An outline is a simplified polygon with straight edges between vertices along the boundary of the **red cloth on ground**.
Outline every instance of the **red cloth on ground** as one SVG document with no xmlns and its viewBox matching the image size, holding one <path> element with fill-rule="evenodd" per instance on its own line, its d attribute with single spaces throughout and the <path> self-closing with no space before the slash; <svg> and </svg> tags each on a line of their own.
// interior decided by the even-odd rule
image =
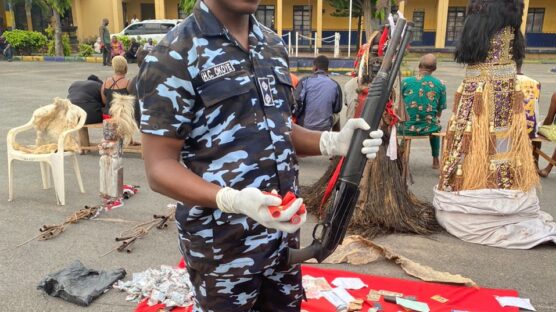
<svg viewBox="0 0 556 312">
<path fill-rule="evenodd" d="M 370 289 L 379 290 L 385 290 L 402 293 L 406 296 L 415 296 L 417 301 L 426 302 L 429 306 L 431 312 L 449 312 L 453 311 L 470 312 L 519 312 L 518 308 L 500 306 L 493 295 L 504 296 L 518 296 L 518 292 L 514 290 L 481 288 L 477 288 L 407 280 L 360 274 L 354 272 L 326 269 L 303 265 L 302 270 L 303 275 L 309 275 L 315 277 L 323 277 L 331 284 L 336 277 L 357 277 L 370 287 L 359 290 L 348 290 L 356 298 L 365 299 Z M 333 312 L 336 310 L 325 298 L 308 300 L 302 303 L 302 309 L 311 312 Z M 156 312 L 163 310 L 165 306 L 161 304 L 149 307 L 144 299 L 136 308 L 135 312 Z M 392 312 L 405 311 L 400 306 L 390 303 L 385 303 L 382 297 L 380 301 L 384 312 Z M 441 303 L 430 299 L 434 295 L 439 295 L 449 300 L 445 303 Z M 175 308 L 171 312 L 190 312 L 192 308 Z M 362 311 L 366 311 L 372 306 L 366 301 Z M 185 264 L 183 258 L 177 267 L 184 268 Z"/>
<path fill-rule="evenodd" d="M 402 293 L 406 296 L 415 296 L 417 301 L 425 302 L 429 305 L 430 311 L 437 312 L 450 312 L 454 310 L 460 311 L 477 312 L 519 312 L 517 308 L 506 307 L 504 308 L 500 306 L 493 295 L 506 296 L 518 296 L 517 291 L 513 290 L 478 288 L 406 280 L 369 275 L 365 275 L 347 271 L 323 269 L 318 267 L 302 266 L 303 275 L 310 275 L 314 277 L 324 277 L 332 286 L 331 282 L 337 277 L 357 277 L 370 287 L 359 290 L 348 290 L 356 298 L 365 299 L 370 289 L 379 290 L 387 290 Z M 312 312 L 319 312 L 334 311 L 334 307 L 323 298 L 316 300 L 310 300 L 302 304 L 302 309 Z M 382 297 L 380 302 L 385 312 L 392 312 L 403 311 L 403 308 L 395 304 L 385 303 Z M 429 298 L 435 295 L 439 295 L 449 300 L 449 301 L 443 304 Z M 362 311 L 366 311 L 372 306 L 366 302 L 363 307 Z"/>
</svg>

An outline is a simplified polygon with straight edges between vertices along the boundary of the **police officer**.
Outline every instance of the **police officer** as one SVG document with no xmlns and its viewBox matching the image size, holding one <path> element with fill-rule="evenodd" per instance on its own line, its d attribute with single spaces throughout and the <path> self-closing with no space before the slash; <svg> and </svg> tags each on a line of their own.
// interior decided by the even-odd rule
<svg viewBox="0 0 556 312">
<path fill-rule="evenodd" d="M 301 207 L 303 199 L 297 199 L 277 218 L 272 218 L 267 207 L 279 205 L 282 200 L 265 192 L 275 190 L 282 195 L 289 191 L 298 194 L 298 167 L 296 155 L 345 155 L 355 128 L 369 129 L 362 119 L 349 120 L 340 132 L 319 132 L 306 130 L 292 123 L 290 108 L 293 99 L 287 52 L 280 37 L 256 21 L 253 15 L 260 0 L 206 0 L 197 2 L 192 15 L 169 33 L 145 59 L 138 80 L 138 94 L 142 110 L 141 122 L 144 158 L 149 183 L 153 190 L 180 201 L 176 213 L 181 248 L 195 292 L 195 311 L 299 311 L 302 294 L 300 266 L 286 266 L 284 255 L 287 247 L 299 247 L 299 229 L 307 217 L 303 213 L 299 224 L 292 224 L 288 221 Z M 372 138 L 365 141 L 362 151 L 369 158 L 375 158 L 382 132 L 372 132 Z"/>
</svg>

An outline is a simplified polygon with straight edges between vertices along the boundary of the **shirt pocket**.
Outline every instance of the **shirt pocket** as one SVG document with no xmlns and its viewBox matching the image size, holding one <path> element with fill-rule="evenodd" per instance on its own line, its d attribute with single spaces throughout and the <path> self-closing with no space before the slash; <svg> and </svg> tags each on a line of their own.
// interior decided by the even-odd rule
<svg viewBox="0 0 556 312">
<path fill-rule="evenodd" d="M 278 108 L 284 110 L 287 106 L 287 112 L 291 114 L 291 107 L 294 103 L 293 90 L 293 85 L 289 70 L 285 67 L 277 66 L 273 67 L 273 71 L 275 78 L 276 83 L 275 84 L 276 92 L 274 95 L 275 100 L 275 104 Z"/>
<path fill-rule="evenodd" d="M 246 71 L 242 70 L 227 76 L 216 79 L 203 84 L 196 89 L 205 107 L 211 107 L 220 103 L 223 104 L 236 97 L 248 93 L 254 89 L 254 84 Z"/>
</svg>

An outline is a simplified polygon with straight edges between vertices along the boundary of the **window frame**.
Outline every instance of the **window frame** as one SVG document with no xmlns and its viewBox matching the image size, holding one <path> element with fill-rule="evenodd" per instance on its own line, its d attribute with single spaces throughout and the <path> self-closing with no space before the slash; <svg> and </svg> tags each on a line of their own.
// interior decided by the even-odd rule
<svg viewBox="0 0 556 312">
<path fill-rule="evenodd" d="M 461 34 L 465 20 L 466 14 L 466 7 L 459 7 L 455 6 L 453 7 L 449 7 L 448 10 L 446 30 L 446 35 L 445 39 L 446 43 L 450 43 L 451 44 L 455 43 L 458 38 Z M 453 17 L 453 19 L 450 19 L 451 14 Z M 458 17 L 461 17 L 459 21 L 458 22 Z M 463 14 L 462 16 L 459 14 Z"/>
<path fill-rule="evenodd" d="M 425 23 L 426 14 L 425 10 L 421 9 L 417 9 L 412 12 L 414 13 L 413 14 L 412 19 L 414 24 L 412 41 L 417 42 L 423 42 L 424 25 Z M 416 20 L 416 14 L 420 15 L 421 20 L 420 23 Z"/>
<path fill-rule="evenodd" d="M 276 6 L 274 5 L 259 5 L 255 14 L 256 17 L 258 22 L 264 25 L 269 28 L 274 30 L 275 26 L 276 12 Z M 259 15 L 262 14 L 263 19 L 259 19 Z"/>
<path fill-rule="evenodd" d="M 526 33 L 543 33 L 544 21 L 545 16 L 546 12 L 545 8 L 529 8 L 527 14 Z M 535 21 L 539 20 L 540 18 L 540 23 L 536 25 Z"/>
</svg>

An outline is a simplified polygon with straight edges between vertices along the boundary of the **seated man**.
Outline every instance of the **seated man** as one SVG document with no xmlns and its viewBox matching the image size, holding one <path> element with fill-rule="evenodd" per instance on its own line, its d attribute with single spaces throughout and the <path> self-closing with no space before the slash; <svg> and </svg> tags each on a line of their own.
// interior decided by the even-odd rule
<svg viewBox="0 0 556 312">
<path fill-rule="evenodd" d="M 87 116 L 85 124 L 93 124 L 102 122 L 102 107 L 101 90 L 102 82 L 96 75 L 91 75 L 84 81 L 77 81 L 71 84 L 68 90 L 68 95 L 67 97 L 71 103 L 83 109 L 87 114 Z"/>
<path fill-rule="evenodd" d="M 556 121 L 556 92 L 554 92 L 552 96 L 550 105 L 548 113 L 543 123 L 543 125 L 553 125 Z M 539 175 L 542 177 L 547 177 L 550 173 L 553 167 L 553 165 L 552 164 L 548 164 L 544 169 L 540 170 L 539 171 Z M 556 148 L 552 156 L 552 160 L 556 161 Z M 540 149 L 540 145 L 539 143 L 539 147 Z"/>
<path fill-rule="evenodd" d="M 125 55 L 124 55 L 128 62 L 128 63 L 132 63 L 136 61 L 137 59 L 137 53 L 139 49 L 140 45 L 139 44 L 135 38 L 131 38 L 131 41 L 129 49 L 126 51 Z"/>
<path fill-rule="evenodd" d="M 429 135 L 432 152 L 433 162 L 432 169 L 439 169 L 440 137 L 430 135 L 439 132 L 441 129 L 439 118 L 442 112 L 446 107 L 446 87 L 440 80 L 431 75 L 437 68 L 436 57 L 432 54 L 426 54 L 421 59 L 419 65 L 419 72 L 417 76 L 407 78 L 402 81 L 401 92 L 409 120 L 399 127 L 398 131 L 401 135 L 410 136 L 425 136 Z"/>
<path fill-rule="evenodd" d="M 323 55 L 319 55 L 313 62 L 313 74 L 300 80 L 294 93 L 295 99 L 299 106 L 296 115 L 299 125 L 310 130 L 325 131 L 331 130 L 339 121 L 337 114 L 342 110 L 342 91 L 340 85 L 334 80 L 328 76 L 329 59 Z"/>
</svg>

